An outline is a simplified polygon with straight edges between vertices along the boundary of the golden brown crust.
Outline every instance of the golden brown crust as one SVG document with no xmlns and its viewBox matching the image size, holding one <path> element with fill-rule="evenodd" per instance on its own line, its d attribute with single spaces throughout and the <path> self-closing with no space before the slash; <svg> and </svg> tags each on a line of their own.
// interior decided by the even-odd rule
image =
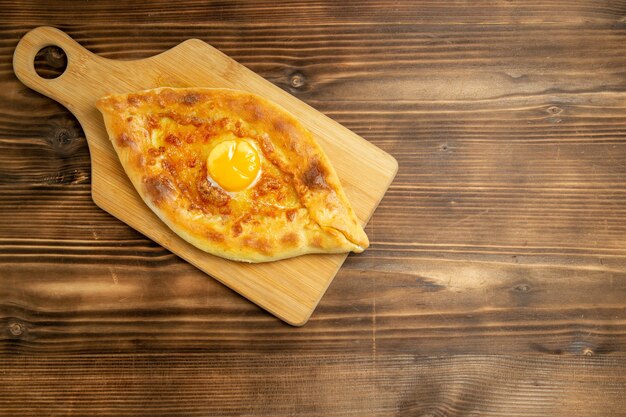
<svg viewBox="0 0 626 417">
<path fill-rule="evenodd" d="M 172 230 L 197 247 L 213 254 L 235 260 L 253 262 L 269 261 L 310 253 L 360 252 L 370 244 L 345 195 L 335 172 L 327 157 L 308 131 L 292 116 L 283 109 L 256 95 L 230 89 L 185 89 L 161 88 L 124 95 L 110 95 L 99 100 L 96 105 L 103 114 L 109 136 L 127 174 L 145 202 Z M 207 177 L 206 157 L 213 145 L 226 138 L 242 138 L 255 144 L 262 157 L 262 173 L 252 188 L 236 193 L 225 192 Z"/>
</svg>

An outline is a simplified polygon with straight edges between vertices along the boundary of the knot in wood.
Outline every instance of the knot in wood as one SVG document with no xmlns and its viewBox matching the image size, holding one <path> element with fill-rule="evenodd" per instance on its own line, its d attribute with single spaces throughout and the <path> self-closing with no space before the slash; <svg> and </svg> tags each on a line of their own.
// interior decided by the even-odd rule
<svg viewBox="0 0 626 417">
<path fill-rule="evenodd" d="M 547 108 L 547 112 L 551 115 L 556 115 L 560 114 L 563 110 L 559 107 L 557 106 L 551 106 Z"/>
<path fill-rule="evenodd" d="M 525 292 L 523 293 L 530 291 L 530 286 L 526 284 L 521 284 L 516 286 L 515 285 L 514 290 L 517 292 Z"/>
<path fill-rule="evenodd" d="M 17 322 L 10 322 L 8 326 L 10 333 L 14 336 L 18 336 L 22 335 L 24 331 L 24 327 L 21 323 Z"/>
<path fill-rule="evenodd" d="M 47 135 L 47 139 L 57 156 L 62 157 L 67 157 L 72 155 L 81 149 L 84 144 L 83 141 L 77 139 L 82 138 L 82 132 L 76 120 L 72 118 L 63 118 L 61 119 L 52 120 L 50 128 Z"/>
<path fill-rule="evenodd" d="M 57 127 L 53 133 L 53 138 L 55 142 L 58 146 L 63 146 L 67 144 L 71 141 L 72 136 L 70 130 L 64 127 Z"/>
<path fill-rule="evenodd" d="M 291 87 L 295 88 L 299 88 L 303 87 L 305 83 L 305 79 L 302 73 L 298 72 L 296 72 L 291 75 L 290 79 L 290 83 Z"/>
</svg>

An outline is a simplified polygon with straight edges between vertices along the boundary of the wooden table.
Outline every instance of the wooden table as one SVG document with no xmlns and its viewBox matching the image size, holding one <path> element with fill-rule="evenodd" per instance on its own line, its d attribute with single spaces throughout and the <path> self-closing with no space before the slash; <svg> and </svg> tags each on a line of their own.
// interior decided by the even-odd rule
<svg viewBox="0 0 626 417">
<path fill-rule="evenodd" d="M 626 416 L 626 4 L 621 1 L 482 1 L 246 2 L 154 1 L 142 2 L 1 1 L 0 20 L 0 415 L 254 416 Z M 21 85 L 12 73 L 11 56 L 20 36 L 39 24 L 59 27 L 92 51 L 111 58 L 128 59 L 154 55 L 190 37 L 199 37 L 398 158 L 400 173 L 367 228 L 373 246 L 363 254 L 350 256 L 307 325 L 296 329 L 276 319 L 97 208 L 90 199 L 90 159 L 82 129 L 67 109 Z M 60 57 L 49 52 L 40 59 L 54 70 Z"/>
</svg>

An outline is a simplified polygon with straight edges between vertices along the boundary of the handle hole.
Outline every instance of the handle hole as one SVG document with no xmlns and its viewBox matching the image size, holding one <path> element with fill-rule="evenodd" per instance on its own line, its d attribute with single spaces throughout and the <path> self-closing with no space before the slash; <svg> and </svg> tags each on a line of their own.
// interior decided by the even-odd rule
<svg viewBox="0 0 626 417">
<path fill-rule="evenodd" d="M 40 77 L 47 79 L 53 79 L 58 77 L 64 73 L 67 67 L 67 56 L 62 48 L 55 46 L 47 46 L 38 51 L 35 57 L 34 64 L 35 70 Z"/>
</svg>

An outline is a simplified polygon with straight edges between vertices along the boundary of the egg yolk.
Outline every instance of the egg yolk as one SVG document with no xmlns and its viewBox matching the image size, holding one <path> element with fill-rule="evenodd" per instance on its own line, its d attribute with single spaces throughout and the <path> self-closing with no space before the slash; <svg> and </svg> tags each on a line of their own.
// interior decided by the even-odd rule
<svg viewBox="0 0 626 417">
<path fill-rule="evenodd" d="M 227 140 L 220 143 L 213 148 L 210 153 L 207 162 L 208 173 L 215 182 L 225 190 L 233 192 L 246 189 L 256 178 L 260 168 L 260 158 L 258 152 L 253 145 L 244 140 Z"/>
</svg>

